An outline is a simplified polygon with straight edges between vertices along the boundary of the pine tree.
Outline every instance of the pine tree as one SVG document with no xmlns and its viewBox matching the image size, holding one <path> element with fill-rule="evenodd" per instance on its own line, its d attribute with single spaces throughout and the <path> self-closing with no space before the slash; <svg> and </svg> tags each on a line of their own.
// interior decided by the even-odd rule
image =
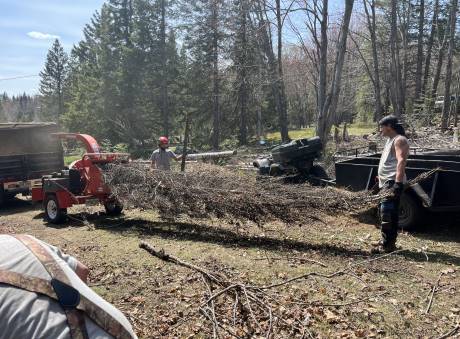
<svg viewBox="0 0 460 339">
<path fill-rule="evenodd" d="M 47 57 L 43 71 L 39 72 L 41 77 L 39 91 L 42 97 L 42 103 L 41 112 L 43 117 L 57 122 L 64 112 L 64 99 L 63 90 L 67 72 L 68 57 L 57 38 L 48 52 Z"/>
<path fill-rule="evenodd" d="M 0 98 L 0 122 L 6 122 L 7 120 L 4 108 L 4 104 L 8 97 L 6 93 L 3 93 L 2 97 L 1 95 Z"/>
</svg>

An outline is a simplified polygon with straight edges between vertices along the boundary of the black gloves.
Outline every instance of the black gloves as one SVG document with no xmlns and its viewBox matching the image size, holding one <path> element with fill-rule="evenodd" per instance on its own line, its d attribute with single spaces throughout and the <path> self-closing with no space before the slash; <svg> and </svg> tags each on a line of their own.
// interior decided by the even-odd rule
<svg viewBox="0 0 460 339">
<path fill-rule="evenodd" d="M 392 188 L 395 197 L 398 198 L 402 195 L 404 188 L 404 184 L 400 182 L 395 182 Z"/>
</svg>

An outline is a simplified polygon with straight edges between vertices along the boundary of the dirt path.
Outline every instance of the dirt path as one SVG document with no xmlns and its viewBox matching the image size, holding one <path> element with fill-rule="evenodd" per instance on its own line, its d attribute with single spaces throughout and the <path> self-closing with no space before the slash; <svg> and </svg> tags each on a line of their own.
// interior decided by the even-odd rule
<svg viewBox="0 0 460 339">
<path fill-rule="evenodd" d="M 206 289 L 198 273 L 154 258 L 138 247 L 139 240 L 145 240 L 154 246 L 182 259 L 203 267 L 212 272 L 223 272 L 236 280 L 255 285 L 269 284 L 310 272 L 328 274 L 350 267 L 346 274 L 331 278 L 311 277 L 277 288 L 274 312 L 279 318 L 272 335 L 278 338 L 296 337 L 341 338 L 368 337 L 418 337 L 437 338 L 453 330 L 460 319 L 460 222 L 445 228 L 437 225 L 437 231 L 414 234 L 400 234 L 399 243 L 403 250 L 393 255 L 379 259 L 369 254 L 370 242 L 379 239 L 379 231 L 371 225 L 361 223 L 346 216 L 323 216 L 307 225 L 292 225 L 270 224 L 260 228 L 242 224 L 228 225 L 216 220 L 170 222 L 158 218 L 155 214 L 129 210 L 122 218 L 107 218 L 98 207 L 69 210 L 73 219 L 63 227 L 44 224 L 42 212 L 25 201 L 17 200 L 0 210 L 0 232 L 5 233 L 29 233 L 63 249 L 88 265 L 91 270 L 90 284 L 95 290 L 122 310 L 130 319 L 140 337 L 151 338 L 203 338 L 212 336 L 212 325 L 198 312 L 198 307 L 206 298 Z M 250 333 L 252 337 L 262 337 L 264 332 L 245 324 L 237 334 Z M 433 302 L 427 314 L 426 310 L 431 298 Z M 225 338 L 228 334 L 221 330 L 220 337 Z M 84 215 L 87 221 L 80 221 Z"/>
</svg>

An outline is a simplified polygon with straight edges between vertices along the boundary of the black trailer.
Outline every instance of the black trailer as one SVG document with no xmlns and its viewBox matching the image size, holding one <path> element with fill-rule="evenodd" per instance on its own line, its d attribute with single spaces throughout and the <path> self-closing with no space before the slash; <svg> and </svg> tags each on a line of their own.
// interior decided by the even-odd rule
<svg viewBox="0 0 460 339">
<path fill-rule="evenodd" d="M 416 154 L 411 154 L 408 159 L 406 170 L 408 180 L 415 178 L 420 174 L 440 167 L 431 177 L 409 189 L 401 196 L 400 225 L 402 229 L 412 229 L 423 220 L 424 211 L 443 212 L 460 212 L 460 151 L 433 151 Z M 380 157 L 379 153 L 363 156 L 358 156 L 335 162 L 336 180 L 337 186 L 356 191 L 370 189 L 374 186 Z"/>
<path fill-rule="evenodd" d="M 54 123 L 0 123 L 0 206 L 6 199 L 11 198 L 20 193 L 25 194 L 29 194 L 32 186 L 36 180 L 40 181 L 42 176 L 60 170 L 64 167 L 64 162 L 62 146 L 58 140 L 52 136 L 52 133 L 58 132 L 58 126 Z"/>
</svg>

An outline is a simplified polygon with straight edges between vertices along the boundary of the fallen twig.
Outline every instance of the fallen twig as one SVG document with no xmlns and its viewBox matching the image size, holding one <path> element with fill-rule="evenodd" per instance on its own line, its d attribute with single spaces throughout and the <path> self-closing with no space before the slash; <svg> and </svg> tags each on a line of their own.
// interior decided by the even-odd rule
<svg viewBox="0 0 460 339">
<path fill-rule="evenodd" d="M 438 277 L 438 278 L 432 288 L 432 289 L 429 301 L 427 307 L 425 311 L 425 314 L 428 314 L 430 311 L 433 301 L 435 293 L 439 284 L 441 278 L 443 274 L 442 272 L 441 272 Z"/>
<path fill-rule="evenodd" d="M 315 272 L 311 272 L 279 282 L 262 286 L 248 285 L 242 282 L 233 282 L 222 274 L 212 273 L 205 269 L 165 253 L 164 250 L 157 250 L 152 246 L 143 240 L 138 246 L 155 257 L 195 271 L 201 274 L 206 289 L 205 300 L 198 308 L 200 312 L 212 325 L 212 338 L 219 338 L 219 328 L 229 335 L 236 338 L 240 337 L 239 333 L 244 333 L 244 337 L 252 337 L 256 333 L 264 332 L 267 339 L 271 338 L 274 332 L 274 326 L 278 326 L 280 322 L 289 325 L 291 329 L 303 333 L 311 334 L 306 327 L 300 328 L 293 322 L 285 320 L 282 314 L 274 314 L 274 305 L 280 305 L 279 295 L 271 290 L 293 282 L 315 276 L 329 279 L 346 274 L 354 267 L 390 256 L 401 251 L 397 251 L 357 262 L 341 270 L 327 274 Z M 388 292 L 386 292 L 341 304 L 322 304 L 313 306 L 329 306 L 340 307 L 360 303 L 373 298 L 381 296 Z M 219 286 L 219 290 L 213 290 L 214 286 Z"/>
<path fill-rule="evenodd" d="M 373 258 L 361 261 L 350 266 L 342 270 L 337 271 L 330 274 L 324 274 L 316 272 L 312 272 L 294 277 L 284 281 L 265 286 L 258 287 L 261 289 L 269 289 L 280 286 L 288 284 L 292 282 L 304 279 L 313 276 L 321 277 L 329 279 L 344 274 L 352 268 L 362 264 L 371 262 L 377 260 L 399 253 L 404 250 L 398 250 L 393 252 L 384 254 L 380 256 Z"/>
<path fill-rule="evenodd" d="M 302 257 L 267 257 L 269 256 L 262 258 L 256 258 L 252 260 L 266 260 L 270 261 L 281 260 L 295 260 L 312 263 L 318 265 L 322 267 L 328 267 L 327 265 L 321 262 L 315 260 Z"/>
<path fill-rule="evenodd" d="M 156 257 L 162 260 L 174 263 L 181 266 L 197 271 L 205 276 L 210 280 L 215 283 L 221 284 L 222 282 L 218 277 L 197 266 L 165 253 L 163 249 L 158 251 L 152 246 L 146 242 L 142 241 L 139 245 L 140 248 L 144 249 L 151 254 Z"/>
<path fill-rule="evenodd" d="M 444 334 L 437 338 L 435 339 L 444 339 L 449 338 L 456 334 L 460 329 L 460 324 L 456 324 L 456 326 L 450 331 Z"/>
</svg>

